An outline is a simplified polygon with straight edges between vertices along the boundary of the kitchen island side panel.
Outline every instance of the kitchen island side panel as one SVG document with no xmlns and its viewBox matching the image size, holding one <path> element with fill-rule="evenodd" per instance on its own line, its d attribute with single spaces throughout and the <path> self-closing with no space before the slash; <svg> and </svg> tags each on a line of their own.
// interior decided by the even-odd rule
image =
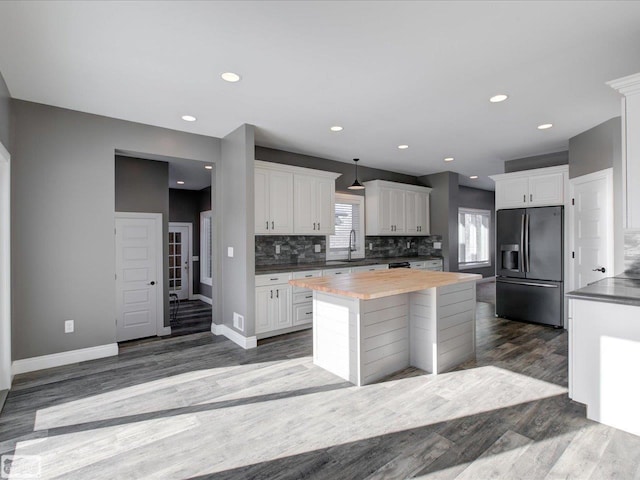
<svg viewBox="0 0 640 480">
<path fill-rule="evenodd" d="M 427 372 L 432 373 L 435 365 L 437 364 L 437 355 L 438 351 L 437 347 L 436 298 L 436 289 L 432 288 L 416 292 L 410 293 L 410 364 Z"/>
<path fill-rule="evenodd" d="M 452 369 L 464 362 L 475 357 L 475 318 L 476 296 L 475 282 L 466 282 L 437 288 L 437 341 L 438 349 L 436 359 L 437 363 L 434 367 L 433 373 L 441 373 Z"/>
</svg>

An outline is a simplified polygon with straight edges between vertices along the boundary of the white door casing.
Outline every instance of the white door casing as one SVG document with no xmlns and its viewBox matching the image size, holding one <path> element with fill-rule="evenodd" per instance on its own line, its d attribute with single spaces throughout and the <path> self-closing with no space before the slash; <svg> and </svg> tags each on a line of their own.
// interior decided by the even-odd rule
<svg viewBox="0 0 640 480">
<path fill-rule="evenodd" d="M 612 168 L 600 171 L 569 180 L 572 198 L 571 212 L 572 244 L 572 289 L 582 288 L 588 284 L 613 275 L 613 179 Z M 596 271 L 603 268 L 605 271 Z"/>
<path fill-rule="evenodd" d="M 169 293 L 175 293 L 180 300 L 186 300 L 191 298 L 193 290 L 192 286 L 193 282 L 191 246 L 192 244 L 192 223 L 169 222 L 169 259 L 168 263 L 169 273 Z"/>
<path fill-rule="evenodd" d="M 163 311 L 163 293 L 162 214 L 152 213 L 133 213 L 115 212 L 116 286 L 117 342 L 157 335 L 163 331 L 164 316 Z"/>
<path fill-rule="evenodd" d="M 10 263 L 10 154 L 0 142 L 0 390 L 10 389 L 11 385 L 11 290 Z"/>
</svg>

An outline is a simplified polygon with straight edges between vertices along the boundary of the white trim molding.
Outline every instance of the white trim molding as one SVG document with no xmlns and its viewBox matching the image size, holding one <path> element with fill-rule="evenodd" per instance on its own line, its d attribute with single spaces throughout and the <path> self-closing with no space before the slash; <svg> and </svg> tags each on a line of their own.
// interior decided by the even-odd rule
<svg viewBox="0 0 640 480">
<path fill-rule="evenodd" d="M 158 330 L 157 336 L 166 336 L 171 335 L 171 327 L 169 326 L 162 326 L 164 327 L 160 327 Z"/>
<path fill-rule="evenodd" d="M 212 322 L 211 328 L 211 332 L 215 335 L 222 335 L 224 336 L 241 347 L 245 349 L 252 349 L 257 347 L 257 336 L 246 337 L 226 325 L 216 324 Z"/>
<path fill-rule="evenodd" d="M 12 380 L 11 367 L 11 285 L 10 262 L 11 254 L 10 239 L 11 217 L 10 198 L 10 190 L 11 186 L 10 177 L 11 162 L 9 153 L 0 141 L 0 390 L 10 389 Z"/>
<path fill-rule="evenodd" d="M 13 361 L 12 370 L 13 375 L 51 368 L 66 365 L 118 355 L 118 345 L 116 343 L 74 350 Z"/>
<path fill-rule="evenodd" d="M 212 299 L 201 294 L 194 294 L 194 298 L 210 305 L 213 305 Z"/>
</svg>

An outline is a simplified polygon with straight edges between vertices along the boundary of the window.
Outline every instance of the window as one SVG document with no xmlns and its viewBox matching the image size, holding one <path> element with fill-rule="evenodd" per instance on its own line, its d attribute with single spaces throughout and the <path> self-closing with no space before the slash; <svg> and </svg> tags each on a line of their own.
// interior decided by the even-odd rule
<svg viewBox="0 0 640 480">
<path fill-rule="evenodd" d="M 200 282 L 207 285 L 212 285 L 212 279 L 213 267 L 212 262 L 213 240 L 212 210 L 200 212 Z"/>
<path fill-rule="evenodd" d="M 327 236 L 327 259 L 344 259 L 348 257 L 349 241 L 351 231 L 355 229 L 355 250 L 352 250 L 352 258 L 362 258 L 365 256 L 364 241 L 364 197 L 354 195 L 340 194 L 336 194 L 335 207 L 335 234 Z"/>
<path fill-rule="evenodd" d="M 490 265 L 490 234 L 491 212 L 484 210 L 479 210 L 464 208 L 460 208 L 458 217 L 459 237 L 459 269 L 471 268 Z"/>
</svg>

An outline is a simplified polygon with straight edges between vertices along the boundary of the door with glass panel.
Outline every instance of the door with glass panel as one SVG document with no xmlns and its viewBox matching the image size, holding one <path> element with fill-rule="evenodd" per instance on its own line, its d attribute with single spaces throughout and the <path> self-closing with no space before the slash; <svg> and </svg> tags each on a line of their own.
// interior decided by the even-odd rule
<svg viewBox="0 0 640 480">
<path fill-rule="evenodd" d="M 189 278 L 190 238 L 190 225 L 170 223 L 169 226 L 169 293 L 177 295 L 180 300 L 185 300 L 189 298 Z"/>
</svg>

